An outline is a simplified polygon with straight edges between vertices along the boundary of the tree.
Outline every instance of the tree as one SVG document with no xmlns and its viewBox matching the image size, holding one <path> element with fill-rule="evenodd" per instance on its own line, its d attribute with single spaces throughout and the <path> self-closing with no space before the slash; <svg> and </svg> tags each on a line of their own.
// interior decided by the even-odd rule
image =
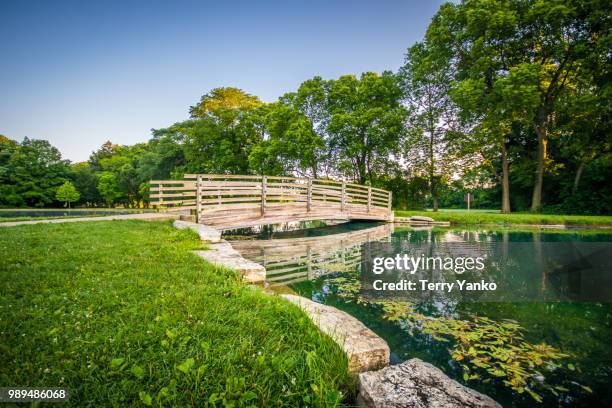
<svg viewBox="0 0 612 408">
<path fill-rule="evenodd" d="M 2 181 L 2 191 L 8 194 L 6 198 L 0 196 L 0 201 L 6 200 L 6 204 L 21 206 L 23 205 L 41 207 L 54 203 L 56 190 L 69 176 L 69 164 L 68 160 L 62 160 L 60 152 L 47 141 L 26 138 L 19 144 L 13 144 L 9 142 L 2 143 L 1 159 L 4 164 L 0 163 L 0 169 Z"/>
<path fill-rule="evenodd" d="M 65 203 L 65 206 L 69 206 L 67 207 L 70 208 L 70 203 L 78 201 L 80 197 L 80 194 L 75 187 L 70 181 L 66 181 L 65 183 L 58 188 L 56 192 L 56 196 L 57 200 Z"/>
<path fill-rule="evenodd" d="M 295 96 L 295 105 L 310 119 L 317 134 L 323 135 L 328 151 L 326 158 L 334 173 L 352 178 L 360 183 L 373 182 L 377 174 L 383 174 L 390 163 L 390 158 L 403 134 L 406 111 L 400 102 L 402 94 L 397 77 L 390 72 L 385 72 L 381 75 L 371 72 L 361 74 L 359 79 L 352 75 L 346 75 L 334 80 L 326 81 L 316 77 L 303 83 Z"/>
<path fill-rule="evenodd" d="M 203 95 L 199 103 L 191 107 L 189 111 L 191 118 L 201 118 L 215 112 L 239 109 L 249 109 L 257 107 L 263 104 L 257 97 L 246 93 L 240 89 L 232 87 L 214 88 L 210 93 Z"/>
<path fill-rule="evenodd" d="M 112 157 L 116 152 L 116 151 L 119 146 L 114 144 L 109 140 L 108 140 L 97 150 L 90 155 L 88 162 L 90 167 L 96 171 L 102 171 L 101 163 L 102 160 Z"/>
<path fill-rule="evenodd" d="M 114 202 L 120 195 L 119 191 L 117 189 L 117 181 L 116 177 L 113 173 L 107 172 L 102 172 L 99 176 L 97 187 L 100 194 L 106 203 L 110 208 Z"/>
<path fill-rule="evenodd" d="M 97 205 L 102 203 L 103 201 L 97 189 L 97 185 L 98 179 L 94 170 L 88 162 L 80 162 L 72 165 L 70 177 L 75 187 L 80 194 L 80 199 L 78 200 L 81 204 L 90 205 Z"/>
<path fill-rule="evenodd" d="M 11 159 L 19 148 L 19 143 L 3 135 L 0 135 L 0 205 L 6 206 L 17 207 L 21 206 L 25 204 L 23 199 L 17 190 L 16 185 L 11 182 L 11 175 L 14 170 L 11 163 Z"/>
<path fill-rule="evenodd" d="M 506 146 L 515 124 L 524 127 L 523 132 L 535 136 L 537 143 L 536 160 L 531 209 L 538 212 L 542 202 L 542 192 L 545 170 L 550 161 L 548 154 L 549 135 L 560 96 L 571 87 L 581 73 L 582 60 L 597 47 L 599 39 L 606 38 L 609 22 L 604 4 L 579 0 L 525 1 L 470 0 L 457 4 L 444 4 L 434 18 L 427 32 L 427 40 L 443 53 L 449 50 L 447 61 L 458 69 L 455 97 L 460 101 L 471 101 L 471 107 L 480 107 L 470 116 L 479 122 L 481 134 L 490 134 L 501 152 L 504 171 L 507 166 Z"/>
<path fill-rule="evenodd" d="M 417 43 L 408 50 L 404 66 L 400 70 L 399 74 L 408 108 L 409 127 L 406 143 L 406 160 L 413 169 L 423 169 L 427 176 L 433 211 L 437 211 L 439 202 L 439 187 L 442 181 L 458 171 L 457 161 L 458 157 L 454 151 L 453 134 L 456 130 L 457 125 L 455 107 L 450 98 L 450 89 L 453 78 L 451 67 L 444 58 L 433 50 L 429 49 L 427 43 Z"/>
<path fill-rule="evenodd" d="M 290 105 L 279 102 L 263 106 L 252 112 L 263 133 L 261 141 L 253 147 L 249 155 L 249 165 L 257 174 L 282 175 L 293 175 L 318 177 L 318 169 L 326 143 L 313 129 L 312 123 L 306 116 Z"/>
<path fill-rule="evenodd" d="M 163 137 L 165 141 L 171 140 L 181 146 L 182 155 L 176 154 L 176 150 L 172 149 L 171 159 L 184 160 L 184 164 L 179 171 L 199 173 L 245 174 L 249 172 L 249 155 L 252 148 L 262 140 L 262 130 L 254 112 L 259 107 L 264 105 L 257 97 L 247 94 L 238 88 L 217 88 L 202 97 L 199 103 L 189 109 L 192 119 L 177 123 L 165 129 L 160 129 L 153 131 L 157 138 Z"/>
</svg>

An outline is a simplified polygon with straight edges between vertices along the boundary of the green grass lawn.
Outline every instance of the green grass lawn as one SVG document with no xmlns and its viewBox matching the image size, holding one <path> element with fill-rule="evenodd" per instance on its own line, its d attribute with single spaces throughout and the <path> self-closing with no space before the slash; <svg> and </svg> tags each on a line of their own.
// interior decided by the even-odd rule
<svg viewBox="0 0 612 408">
<path fill-rule="evenodd" d="M 340 348 L 316 328 L 302 311 L 285 301 L 242 283 L 234 272 L 212 266 L 189 251 L 202 247 L 197 235 L 189 230 L 176 230 L 168 223 L 136 221 L 112 221 L 33 225 L 0 229 L 0 285 L 2 296 L 0 300 L 0 384 L 7 386 L 67 387 L 71 393 L 69 406 L 206 406 L 305 406 L 332 406 L 354 398 L 354 381 L 347 371 L 347 360 Z"/>
<path fill-rule="evenodd" d="M 440 209 L 438 212 L 426 211 L 402 211 L 398 210 L 394 211 L 396 217 L 409 217 L 415 215 L 428 216 L 437 221 L 448 221 L 453 224 L 464 225 L 488 224 L 511 225 L 538 225 L 536 224 L 549 225 L 558 224 L 572 226 L 612 226 L 612 216 L 592 216 L 520 213 L 502 214 L 496 210 L 474 210 L 470 211 L 457 209 L 445 210 Z"/>
</svg>

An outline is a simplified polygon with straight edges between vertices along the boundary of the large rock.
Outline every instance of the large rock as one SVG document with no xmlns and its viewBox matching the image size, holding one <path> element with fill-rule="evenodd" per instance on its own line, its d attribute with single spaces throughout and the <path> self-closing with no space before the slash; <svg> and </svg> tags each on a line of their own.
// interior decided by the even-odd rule
<svg viewBox="0 0 612 408">
<path fill-rule="evenodd" d="M 398 365 L 388 367 L 375 372 L 368 372 L 359 374 L 360 392 L 358 400 L 360 406 L 371 408 L 397 408 L 401 407 L 430 408 L 490 407 L 501 408 L 501 405 L 489 397 L 462 385 L 451 379 L 439 369 L 419 359 L 415 358 Z"/>
<path fill-rule="evenodd" d="M 331 306 L 323 305 L 297 295 L 284 294 L 283 297 L 302 308 L 319 328 L 323 332 L 331 337 L 345 352 L 349 360 L 349 371 L 356 373 L 371 370 L 375 370 L 389 365 L 390 350 L 386 342 L 358 320 L 346 313 Z"/>
</svg>

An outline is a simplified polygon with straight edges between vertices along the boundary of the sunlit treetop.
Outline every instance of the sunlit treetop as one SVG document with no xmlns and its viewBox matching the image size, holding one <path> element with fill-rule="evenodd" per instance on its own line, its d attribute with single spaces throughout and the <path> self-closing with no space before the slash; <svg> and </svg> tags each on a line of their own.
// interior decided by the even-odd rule
<svg viewBox="0 0 612 408">
<path fill-rule="evenodd" d="M 254 108 L 262 105 L 264 103 L 257 97 L 249 94 L 238 88 L 230 87 L 220 87 L 212 90 L 208 93 L 202 96 L 199 103 L 190 107 L 190 116 L 193 118 L 199 118 L 204 116 L 208 113 L 220 110 L 245 109 Z"/>
</svg>

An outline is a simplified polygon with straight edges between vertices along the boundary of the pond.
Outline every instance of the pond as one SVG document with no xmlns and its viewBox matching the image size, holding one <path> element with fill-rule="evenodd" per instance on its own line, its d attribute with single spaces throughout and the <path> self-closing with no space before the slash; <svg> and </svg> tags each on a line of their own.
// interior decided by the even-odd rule
<svg viewBox="0 0 612 408">
<path fill-rule="evenodd" d="M 547 262 L 582 250 L 578 245 L 610 245 L 612 234 L 595 230 L 568 231 L 493 229 L 430 228 L 418 229 L 384 224 L 351 222 L 327 227 L 321 224 L 303 224 L 298 226 L 268 226 L 259 230 L 229 231 L 225 236 L 236 239 L 232 244 L 243 256 L 267 266 L 268 285 L 289 288 L 301 295 L 322 303 L 334 306 L 354 316 L 388 342 L 393 364 L 415 357 L 430 362 L 461 383 L 489 395 L 507 407 L 554 406 L 611 406 L 612 349 L 609 345 L 612 334 L 612 304 L 610 300 L 610 269 L 603 270 L 593 258 L 576 258 L 571 265 L 584 265 L 585 274 L 571 272 L 575 269 L 547 272 L 550 268 L 542 266 Z M 365 263 L 361 251 L 376 243 L 382 243 L 398 253 L 411 246 L 433 243 L 486 243 L 488 247 L 499 244 L 504 251 L 504 262 L 497 262 L 494 255 L 486 265 L 485 275 L 507 285 L 496 301 L 458 297 L 452 293 L 441 292 L 415 298 L 371 298 L 362 290 Z"/>
</svg>

